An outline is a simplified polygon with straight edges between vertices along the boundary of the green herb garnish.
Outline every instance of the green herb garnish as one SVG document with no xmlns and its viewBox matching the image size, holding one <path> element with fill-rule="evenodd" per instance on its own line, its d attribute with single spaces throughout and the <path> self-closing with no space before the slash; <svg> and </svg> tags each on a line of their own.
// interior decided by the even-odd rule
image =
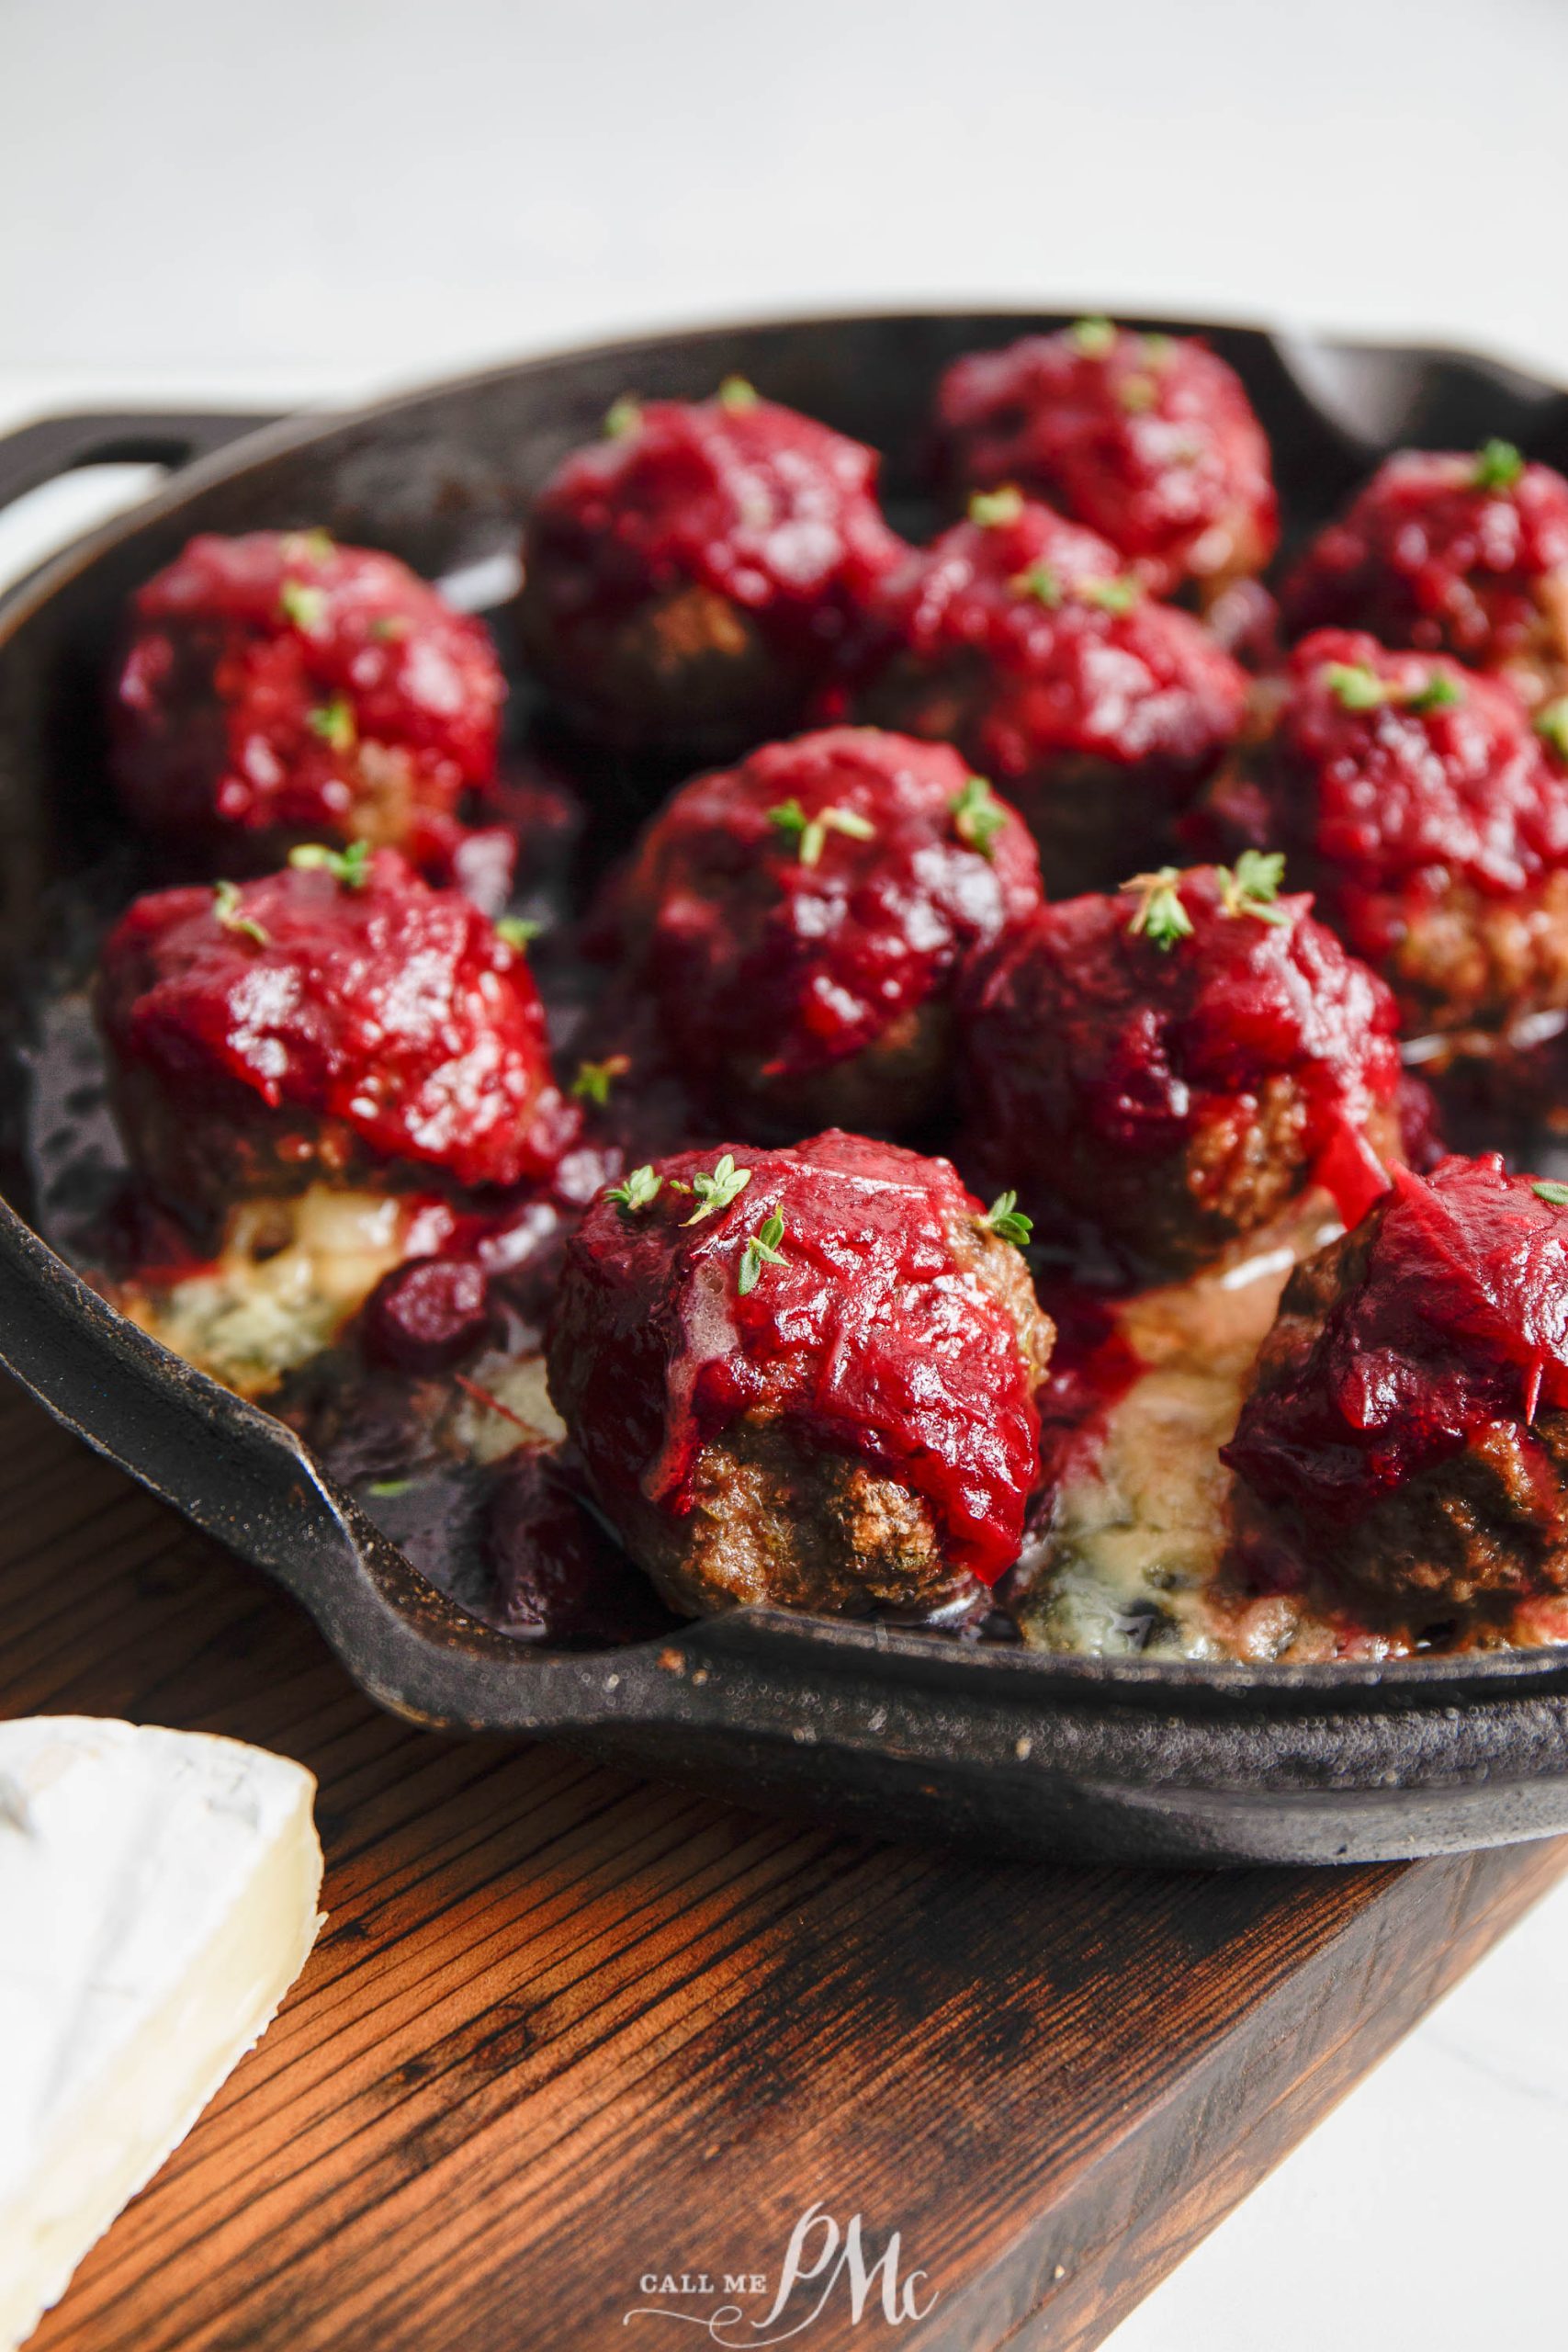
<svg viewBox="0 0 1568 2352">
<path fill-rule="evenodd" d="M 758 1233 L 748 1239 L 740 1259 L 738 1281 L 739 1294 L 746 1296 L 755 1288 L 766 1265 L 776 1265 L 787 1262 L 778 1246 L 784 1236 L 784 1221 L 778 1212 L 773 1212 L 765 1220 Z"/>
<path fill-rule="evenodd" d="M 615 1054 L 601 1061 L 584 1060 L 580 1063 L 570 1091 L 575 1099 L 601 1107 L 607 1105 L 614 1082 L 626 1075 L 630 1067 L 629 1057 L 623 1054 Z"/>
<path fill-rule="evenodd" d="M 1170 364 L 1176 354 L 1176 343 L 1174 338 L 1163 333 L 1154 332 L 1140 337 L 1141 353 L 1145 363 L 1152 369 L 1163 369 Z"/>
<path fill-rule="evenodd" d="M 616 400 L 606 413 L 604 421 L 604 433 L 608 438 L 616 439 L 629 436 L 639 429 L 642 418 L 640 402 L 631 396 L 624 395 Z"/>
<path fill-rule="evenodd" d="M 994 842 L 1006 822 L 1006 811 L 997 798 L 987 779 L 977 775 L 969 775 L 962 790 L 950 804 L 954 831 L 960 840 L 990 861 L 994 856 Z"/>
<path fill-rule="evenodd" d="M 513 916 L 504 916 L 495 920 L 493 927 L 498 937 L 516 952 L 525 953 L 529 944 L 544 929 L 542 922 L 533 919 Z"/>
<path fill-rule="evenodd" d="M 1334 662 L 1325 665 L 1321 673 L 1322 681 L 1346 710 L 1360 712 L 1381 707 L 1389 697 L 1389 691 L 1381 678 L 1368 665 Z"/>
<path fill-rule="evenodd" d="M 799 864 L 814 867 L 820 860 L 829 832 L 833 832 L 863 842 L 875 838 L 875 829 L 864 817 L 852 810 L 829 805 L 809 819 L 796 797 L 770 808 L 767 816 L 775 828 L 796 842 Z"/>
<path fill-rule="evenodd" d="M 967 513 L 969 521 L 981 528 L 1009 526 L 1018 521 L 1022 514 L 1024 502 L 1021 492 L 1015 486 L 1008 485 L 990 491 L 977 491 L 969 499 Z"/>
<path fill-rule="evenodd" d="M 369 634 L 373 639 L 383 641 L 395 641 L 407 635 L 410 624 L 405 616 L 393 614 L 376 616 L 369 623 Z"/>
<path fill-rule="evenodd" d="M 752 1172 L 750 1168 L 737 1168 L 732 1154 L 725 1152 L 711 1173 L 698 1172 L 692 1177 L 693 1187 L 700 1204 L 691 1216 L 683 1220 L 684 1225 L 691 1226 L 728 1206 L 750 1183 Z"/>
<path fill-rule="evenodd" d="M 1556 1206 L 1568 1206 L 1568 1183 L 1549 1180 L 1532 1181 L 1531 1189 L 1536 1195 L 1549 1204 Z"/>
<path fill-rule="evenodd" d="M 1443 673 L 1434 671 L 1424 684 L 1404 696 L 1404 707 L 1411 712 L 1418 715 L 1455 707 L 1462 703 L 1464 696 L 1461 684 Z"/>
<path fill-rule="evenodd" d="M 222 928 L 247 937 L 259 946 L 270 945 L 270 935 L 257 921 L 243 912 L 240 888 L 231 880 L 220 879 L 213 884 L 215 918 Z"/>
<path fill-rule="evenodd" d="M 1089 581 L 1079 583 L 1077 593 L 1085 600 L 1112 615 L 1122 616 L 1130 612 L 1140 601 L 1143 592 L 1141 582 L 1131 574 L 1111 579 Z"/>
<path fill-rule="evenodd" d="M 1249 848 L 1241 853 L 1234 868 L 1222 866 L 1217 869 L 1224 913 L 1231 917 L 1248 915 L 1278 927 L 1290 924 L 1290 911 L 1276 903 L 1286 863 L 1282 853 L 1265 853 Z"/>
<path fill-rule="evenodd" d="M 1122 378 L 1116 388 L 1116 395 L 1120 405 L 1130 413 L 1144 413 L 1154 408 L 1158 400 L 1158 385 L 1153 375 L 1144 371 L 1135 371 Z"/>
<path fill-rule="evenodd" d="M 336 552 L 335 544 L 330 533 L 319 526 L 304 531 L 286 534 L 281 542 L 280 551 L 286 561 L 310 561 L 320 563 L 329 562 Z"/>
<path fill-rule="evenodd" d="M 1117 328 L 1110 319 L 1099 316 L 1081 318 L 1068 331 L 1069 338 L 1080 355 L 1095 358 L 1106 357 L 1114 348 L 1117 338 Z"/>
<path fill-rule="evenodd" d="M 310 728 L 335 752 L 345 752 L 352 749 L 356 740 L 356 729 L 353 707 L 345 697 L 339 695 L 327 704 L 309 710 L 306 718 Z"/>
<path fill-rule="evenodd" d="M 1476 455 L 1472 479 L 1472 487 L 1487 491 L 1504 491 L 1515 486 L 1524 470 L 1525 459 L 1517 447 L 1502 438 L 1491 438 L 1484 443 Z"/>
<path fill-rule="evenodd" d="M 283 616 L 289 623 L 307 634 L 313 634 L 325 616 L 327 600 L 325 592 L 318 586 L 292 580 L 285 580 L 279 593 L 279 607 Z"/>
<path fill-rule="evenodd" d="M 1059 608 L 1065 599 L 1063 588 L 1057 573 L 1048 565 L 1039 563 L 1015 577 L 1010 584 L 1017 594 L 1032 597 L 1046 608 L 1053 610 Z"/>
<path fill-rule="evenodd" d="M 1194 924 L 1179 896 L 1180 871 L 1173 866 L 1166 866 L 1156 871 L 1135 876 L 1121 886 L 1122 892 L 1135 895 L 1139 901 L 1127 928 L 1132 934 L 1145 936 L 1155 945 L 1166 953 L 1181 938 L 1192 934 Z"/>
<path fill-rule="evenodd" d="M 754 409 L 759 403 L 759 395 L 749 380 L 738 375 L 725 377 L 718 389 L 717 399 L 722 407 L 733 413 L 741 413 Z"/>
<path fill-rule="evenodd" d="M 643 1164 L 630 1171 L 622 1183 L 607 1189 L 604 1197 L 628 1214 L 635 1214 L 650 1206 L 660 1192 L 663 1180 L 655 1173 L 651 1164 Z"/>
<path fill-rule="evenodd" d="M 343 888 L 360 891 L 367 885 L 371 844 L 360 838 L 340 851 L 317 843 L 300 844 L 290 851 L 288 863 L 293 869 L 303 871 L 325 871 Z"/>
<path fill-rule="evenodd" d="M 411 1489 L 414 1482 L 411 1476 L 396 1476 L 369 1482 L 366 1490 L 370 1496 L 379 1498 L 390 1498 L 400 1496 Z"/>
<path fill-rule="evenodd" d="M 980 1221 L 1003 1239 L 1021 1249 L 1030 1243 L 1033 1221 L 1027 1214 L 1017 1211 L 1017 1191 L 1009 1190 L 999 1193 Z"/>
<path fill-rule="evenodd" d="M 1535 715 L 1533 721 L 1535 730 L 1562 760 L 1568 761 L 1568 695 L 1547 703 Z"/>
</svg>

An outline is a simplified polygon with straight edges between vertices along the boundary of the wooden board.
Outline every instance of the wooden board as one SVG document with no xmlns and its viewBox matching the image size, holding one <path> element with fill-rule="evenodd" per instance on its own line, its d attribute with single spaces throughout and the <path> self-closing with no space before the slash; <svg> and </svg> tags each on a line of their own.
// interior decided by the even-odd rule
<svg viewBox="0 0 1568 2352">
<path fill-rule="evenodd" d="M 551 1748 L 449 1742 L 390 1721 L 360 1698 L 296 1609 L 6 1391 L 0 1395 L 0 1714 L 74 1709 L 235 1734 L 299 1758 L 320 1776 L 330 1925 L 281 2017 L 161 2175 L 89 2258 L 36 2340 L 39 2352 L 592 2352 L 788 2339 L 814 2352 L 976 2352 L 1094 2345 L 1568 1864 L 1568 1841 L 1409 1866 L 1213 1877 L 998 1864 L 855 1842 L 637 1783 Z M 852 2265 L 802 2284 L 772 2330 L 752 2327 L 774 2301 L 792 2231 L 813 2204 L 844 2233 L 858 2214 L 866 2267 L 898 2232 L 898 2322 L 885 2316 L 883 2267 L 856 2322 Z M 725 2274 L 768 2281 L 758 2293 L 725 2294 Z"/>
</svg>

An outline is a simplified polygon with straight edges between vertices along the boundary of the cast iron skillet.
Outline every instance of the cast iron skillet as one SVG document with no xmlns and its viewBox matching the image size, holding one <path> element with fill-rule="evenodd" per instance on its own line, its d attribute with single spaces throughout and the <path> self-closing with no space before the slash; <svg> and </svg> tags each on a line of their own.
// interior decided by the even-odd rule
<svg viewBox="0 0 1568 2352">
<path fill-rule="evenodd" d="M 0 1357 L 62 1421 L 297 1595 L 360 1685 L 381 1704 L 433 1727 L 547 1735 L 750 1802 L 823 1810 L 874 1832 L 1122 1860 L 1219 1863 L 1364 1860 L 1516 1840 L 1568 1828 L 1568 1649 L 1350 1667 L 1238 1667 L 1053 1657 L 906 1632 L 749 1609 L 637 1648 L 550 1656 L 481 1626 L 426 1584 L 278 1421 L 192 1370 L 114 1313 L 30 1230 L 21 1180 L 0 1212 Z M 60 558 L 0 603 L 0 933 L 24 956 L 34 944 L 43 889 L 113 838 L 96 734 L 100 668 L 122 599 L 197 531 L 324 525 L 342 538 L 384 546 L 432 576 L 510 550 L 530 493 L 565 448 L 592 435 L 617 395 L 699 397 L 731 372 L 886 451 L 891 495 L 906 493 L 934 377 L 954 355 L 1064 321 L 1036 314 L 911 314 L 766 323 L 661 336 L 513 366 L 344 416 L 307 417 L 256 430 L 254 418 L 82 417 L 47 421 L 0 445 L 0 503 L 70 465 L 143 456 L 182 467 L 160 494 Z M 1568 469 L 1568 396 L 1490 363 L 1450 354 L 1285 341 L 1258 332 L 1203 328 L 1245 380 L 1272 440 L 1287 512 L 1315 520 L 1393 444 L 1467 447 L 1496 433 Z"/>
</svg>

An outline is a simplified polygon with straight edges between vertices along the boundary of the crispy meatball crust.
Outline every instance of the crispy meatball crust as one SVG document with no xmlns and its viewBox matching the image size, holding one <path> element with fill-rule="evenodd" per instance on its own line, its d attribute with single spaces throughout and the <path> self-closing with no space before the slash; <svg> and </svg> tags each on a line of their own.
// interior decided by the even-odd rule
<svg viewBox="0 0 1568 2352">
<path fill-rule="evenodd" d="M 381 551 L 337 545 L 323 532 L 259 532 L 234 537 L 202 535 L 138 592 L 111 700 L 113 775 L 137 824 L 186 850 L 206 850 L 233 871 L 261 871 L 298 840 L 356 841 L 401 849 L 424 871 L 448 876 L 469 836 L 460 818 L 466 795 L 486 796 L 494 785 L 503 679 L 483 625 L 453 610 L 405 565 Z"/>
<path fill-rule="evenodd" d="M 1056 506 L 1111 542 L 1155 595 L 1168 596 L 1188 586 L 1206 606 L 1268 563 L 1279 540 L 1279 519 L 1267 441 L 1239 379 L 1226 363 L 1195 338 L 1143 334 L 1095 319 L 1053 335 L 1027 337 L 1001 351 L 971 355 L 948 368 L 938 391 L 937 429 L 944 472 L 969 489 L 1014 484 Z"/>
<path fill-rule="evenodd" d="M 876 601 L 882 650 L 856 696 L 857 714 L 870 721 L 951 742 L 1017 807 L 1040 845 L 1045 887 L 1054 897 L 1113 886 L 1129 871 L 1165 856 L 1178 819 L 1244 727 L 1249 693 L 1241 669 L 1190 616 L 1150 600 L 1109 542 L 1039 505 L 1005 492 L 974 503 L 970 516 L 888 574 Z"/>
<path fill-rule="evenodd" d="M 1568 774 L 1535 730 L 1509 684 L 1466 671 L 1448 658 L 1389 650 L 1364 634 L 1325 629 L 1303 640 L 1292 656 L 1270 729 L 1213 788 L 1209 805 L 1222 839 L 1278 842 L 1315 894 L 1322 917 L 1392 983 L 1408 1033 L 1502 1032 L 1534 1015 L 1568 1006 Z"/>
<path fill-rule="evenodd" d="M 1394 1005 L 1385 987 L 1311 917 L 1308 898 L 1250 899 L 1217 869 L 1193 868 L 1156 901 L 1150 889 L 1052 903 L 1013 932 L 977 967 L 965 999 L 962 1055 L 967 1119 L 959 1160 L 984 1183 L 1010 1182 L 1030 1211 L 1069 1238 L 1088 1232 L 1134 1271 L 1165 1276 L 1187 1274 L 1272 1218 L 1311 1182 L 1325 1182 L 1356 1210 L 1381 1186 L 1380 1162 L 1399 1153 L 1399 1078 Z M 1190 927 L 1161 944 L 1161 910 Z"/>
<path fill-rule="evenodd" d="M 620 968 L 600 1023 L 640 1064 L 643 1030 L 711 1116 L 727 1117 L 742 1104 L 752 1133 L 789 1137 L 829 1125 L 896 1134 L 930 1120 L 950 1096 L 953 994 L 967 958 L 1041 901 L 1037 859 L 1024 825 L 947 747 L 863 729 L 838 728 L 761 749 L 737 769 L 698 778 L 677 793 L 652 822 L 613 890 L 604 929 L 619 943 Z"/>
<path fill-rule="evenodd" d="M 1288 1284 L 1224 1461 L 1307 1566 L 1378 1614 L 1419 1625 L 1462 1611 L 1493 1611 L 1524 1600 L 1568 1591 L 1568 1251 L 1562 1212 L 1492 1155 L 1478 1160 L 1445 1159 L 1428 1182 L 1401 1170 L 1392 1190 L 1358 1227 L 1297 1270 Z"/>
<path fill-rule="evenodd" d="M 751 1173 L 730 1204 L 692 1227 L 684 1185 L 718 1164 L 714 1154 L 682 1154 L 658 1166 L 659 1193 L 641 1208 L 603 1198 L 570 1242 L 548 1357 L 550 1386 L 601 1508 L 673 1608 L 699 1615 L 753 1601 L 851 1615 L 884 1608 L 926 1612 L 994 1580 L 1015 1554 L 1038 1464 L 1035 1397 L 1054 1338 L 1021 1257 L 989 1228 L 947 1164 L 836 1133 L 786 1152 L 733 1151 Z M 747 1280 L 744 1251 L 773 1213 L 781 1220 L 780 1259 Z"/>
<path fill-rule="evenodd" d="M 298 1191 L 316 1180 L 355 1186 L 507 1187 L 550 1172 L 576 1125 L 551 1079 L 542 1007 L 525 957 L 459 893 L 430 889 L 394 851 L 367 860 L 359 880 L 341 879 L 326 867 L 293 867 L 249 885 L 167 890 L 135 900 L 107 940 L 98 976 L 98 1018 L 108 1048 L 117 1113 L 136 1167 L 165 1201 L 195 1219 L 220 1214 L 240 1196 Z"/>
<path fill-rule="evenodd" d="M 1568 684 L 1568 481 L 1547 466 L 1527 463 L 1502 444 L 1475 454 L 1404 450 L 1387 459 L 1340 517 L 1319 535 L 1285 585 L 1284 615 L 1292 635 L 1326 626 L 1364 629 L 1389 646 L 1446 652 L 1471 665 L 1507 671 L 1528 701 L 1536 702 Z"/>
<path fill-rule="evenodd" d="M 581 734 L 627 752 L 720 760 L 800 722 L 808 702 L 850 657 L 872 588 L 902 548 L 875 505 L 875 453 L 794 412 L 732 386 L 713 401 L 618 407 L 611 436 L 568 458 L 539 493 L 527 526 L 519 622 L 525 650 L 559 710 Z"/>
</svg>

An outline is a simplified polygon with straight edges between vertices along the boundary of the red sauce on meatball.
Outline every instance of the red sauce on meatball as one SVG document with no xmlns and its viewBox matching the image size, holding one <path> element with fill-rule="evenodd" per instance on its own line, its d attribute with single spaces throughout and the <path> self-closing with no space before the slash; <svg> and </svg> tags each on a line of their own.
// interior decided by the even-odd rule
<svg viewBox="0 0 1568 2352">
<path fill-rule="evenodd" d="M 1359 952 L 1381 963 L 1403 939 L 1417 917 L 1462 885 L 1487 900 L 1515 898 L 1568 862 L 1568 780 L 1548 757 L 1519 699 L 1506 683 L 1469 673 L 1444 657 L 1387 650 L 1367 635 L 1324 629 L 1303 640 L 1292 658 L 1273 738 L 1256 764 L 1264 829 L 1303 856 L 1325 910 Z"/>
<path fill-rule="evenodd" d="M 1540 1408 L 1568 1408 L 1568 1216 L 1527 1176 L 1507 1174 L 1498 1153 L 1474 1159 L 1449 1158 L 1427 1178 L 1395 1169 L 1392 1191 L 1372 1215 L 1358 1276 L 1311 1326 L 1290 1377 L 1277 1366 L 1266 1394 L 1250 1396 L 1223 1459 L 1265 1500 L 1294 1505 L 1314 1519 L 1351 1521 L 1424 1469 L 1460 1453 L 1490 1423 L 1530 1423 Z"/>
<path fill-rule="evenodd" d="M 1395 1144 L 1400 1076 L 1393 998 L 1311 914 L 1308 896 L 1254 895 L 1240 874 L 1202 867 L 1117 895 L 1089 895 L 1047 905 L 1009 934 L 976 972 L 962 1060 L 969 1109 L 964 1164 L 1016 1187 L 1032 1212 L 1066 1207 L 1134 1262 L 1179 1272 L 1274 1214 L 1310 1182 L 1327 1184 L 1349 1218 L 1359 1215 L 1386 1182 L 1366 1135 L 1371 1121 L 1382 1148 Z"/>
<path fill-rule="evenodd" d="M 980 488 L 1012 482 L 1050 501 L 1107 538 L 1155 594 L 1170 594 L 1189 577 L 1209 582 L 1259 571 L 1275 550 L 1280 528 L 1267 440 L 1234 370 L 1194 338 L 1145 335 L 1091 319 L 1060 334 L 1025 338 L 1003 350 L 969 356 L 949 368 L 939 389 L 937 416 L 947 468 L 957 481 Z"/>
<path fill-rule="evenodd" d="M 738 768 L 699 778 L 678 792 L 649 830 L 619 894 L 635 995 L 651 998 L 663 1043 L 683 1068 L 726 1088 L 748 1076 L 764 1091 L 901 1035 L 923 1006 L 950 998 L 962 959 L 1041 900 L 1037 854 L 1021 820 L 970 774 L 956 750 L 866 729 L 838 728 L 761 749 Z"/>
<path fill-rule="evenodd" d="M 1241 669 L 1190 615 L 1146 599 L 1109 543 L 1037 503 L 1001 494 L 907 560 L 886 581 L 877 606 L 890 650 L 861 697 L 863 713 L 918 734 L 947 737 L 1014 799 L 1043 842 L 1047 888 L 1070 888 L 1087 878 L 1077 868 L 1110 860 L 1116 874 L 1125 871 L 1211 771 L 1243 727 L 1249 690 Z"/>
<path fill-rule="evenodd" d="M 1364 628 L 1388 644 L 1450 652 L 1467 662 L 1489 667 L 1531 652 L 1543 631 L 1559 639 L 1568 628 L 1568 480 L 1543 464 L 1523 464 L 1501 446 L 1476 455 L 1406 450 L 1389 458 L 1360 491 L 1343 517 L 1323 530 L 1287 583 L 1283 609 L 1292 632 L 1332 624 Z"/>
<path fill-rule="evenodd" d="M 1038 1419 L 1015 1319 L 957 1255 L 954 1232 L 982 1213 L 948 1163 L 834 1131 L 786 1151 L 732 1150 L 750 1177 L 725 1208 L 693 1223 L 701 1198 L 687 1188 L 718 1164 L 715 1152 L 679 1154 L 658 1164 L 658 1195 L 638 1208 L 602 1196 L 569 1244 L 551 1352 L 570 1362 L 577 1396 L 567 1419 L 593 1487 L 614 1517 L 616 1498 L 644 1499 L 680 1516 L 699 1451 L 748 1413 L 784 1419 L 824 1446 L 886 1468 L 926 1499 L 953 1562 L 991 1584 L 1016 1557 L 1038 1465 Z M 748 1289 L 748 1251 L 776 1217 L 778 1261 L 765 1259 Z"/>
<path fill-rule="evenodd" d="M 903 548 L 876 505 L 877 453 L 817 422 L 740 388 L 707 402 L 653 401 L 629 411 L 624 429 L 569 456 L 539 492 L 525 538 L 525 625 L 550 685 L 579 713 L 620 738 L 635 731 L 635 713 L 611 707 L 606 662 L 618 673 L 617 631 L 649 607 L 690 590 L 705 591 L 752 628 L 776 666 L 769 676 L 748 673 L 758 706 L 796 703 L 832 672 L 875 583 Z M 735 626 L 705 608 L 642 658 L 673 667 L 695 654 L 740 654 Z M 691 712 L 691 737 L 702 737 L 702 713 Z"/>
<path fill-rule="evenodd" d="M 429 888 L 396 852 L 381 851 L 366 860 L 362 885 L 293 867 L 243 886 L 170 889 L 138 899 L 116 925 L 102 953 L 100 1007 L 107 1037 L 121 1069 L 146 1072 L 174 1103 L 194 1114 L 242 1106 L 339 1123 L 373 1159 L 438 1170 L 461 1186 L 509 1185 L 547 1170 L 558 1157 L 571 1123 L 551 1080 L 543 1010 L 525 957 L 459 893 Z"/>
<path fill-rule="evenodd" d="M 113 689 L 114 772 L 136 821 L 161 834 L 235 836 L 367 838 L 403 848 L 420 863 L 446 866 L 464 838 L 457 819 L 461 796 L 493 783 L 503 681 L 487 633 L 389 554 L 338 545 L 322 533 L 259 532 L 234 537 L 201 535 L 134 597 L 131 636 Z"/>
</svg>

